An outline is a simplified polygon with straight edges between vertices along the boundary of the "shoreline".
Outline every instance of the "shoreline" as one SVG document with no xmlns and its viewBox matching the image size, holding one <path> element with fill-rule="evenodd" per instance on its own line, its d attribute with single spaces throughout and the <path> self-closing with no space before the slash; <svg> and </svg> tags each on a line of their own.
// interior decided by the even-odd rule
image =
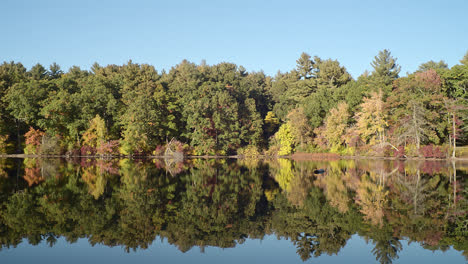
<svg viewBox="0 0 468 264">
<path fill-rule="evenodd" d="M 389 160 L 412 161 L 468 161 L 468 157 L 456 158 L 433 158 L 411 157 L 404 158 L 390 157 L 364 156 L 348 156 L 330 155 L 330 153 L 295 153 L 295 154 L 284 156 L 269 156 L 261 155 L 250 157 L 244 157 L 240 155 L 212 155 L 194 156 L 192 155 L 184 156 L 183 159 L 263 159 L 275 159 L 284 158 L 299 161 L 324 160 Z M 112 155 L 101 156 L 97 155 L 84 156 L 80 155 L 76 156 L 58 155 L 42 155 L 20 154 L 0 154 L 0 158 L 57 158 L 74 159 L 78 158 L 101 159 L 123 159 L 127 158 L 132 159 L 174 159 L 174 156 L 165 156 L 143 155 L 134 156 Z"/>
</svg>

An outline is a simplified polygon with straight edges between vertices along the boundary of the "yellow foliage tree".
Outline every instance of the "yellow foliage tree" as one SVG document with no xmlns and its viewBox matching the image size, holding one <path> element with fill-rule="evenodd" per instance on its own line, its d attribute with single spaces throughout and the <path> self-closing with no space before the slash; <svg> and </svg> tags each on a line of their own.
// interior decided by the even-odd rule
<svg viewBox="0 0 468 264">
<path fill-rule="evenodd" d="M 291 132 L 294 137 L 295 144 L 298 146 L 303 147 L 309 140 L 309 134 L 312 130 L 309 124 L 308 125 L 308 120 L 302 107 L 300 107 L 292 110 L 288 113 L 287 117 L 286 117 L 291 128 Z"/>
<path fill-rule="evenodd" d="M 282 156 L 291 154 L 294 150 L 295 141 L 292 133 L 292 129 L 291 124 L 288 122 L 280 126 L 279 131 L 275 134 L 275 138 L 278 143 L 280 148 L 278 152 L 278 155 Z"/>
<path fill-rule="evenodd" d="M 363 141 L 372 145 L 380 144 L 382 145 L 385 141 L 385 130 L 388 125 L 387 121 L 387 116 L 385 110 L 383 99 L 383 94 L 380 90 L 379 93 L 372 92 L 370 98 L 364 98 L 364 102 L 360 105 L 361 111 L 356 114 L 356 124 L 358 132 L 360 136 Z"/>
<path fill-rule="evenodd" d="M 348 120 L 350 116 L 348 110 L 348 104 L 345 102 L 340 102 L 337 107 L 330 110 L 330 112 L 325 121 L 325 129 L 323 130 L 324 136 L 327 140 L 328 144 L 327 144 L 329 148 L 337 148 L 341 146 L 343 142 L 342 136 L 344 135 L 347 126 Z"/>
<path fill-rule="evenodd" d="M 83 145 L 86 145 L 95 148 L 106 141 L 108 138 L 107 127 L 106 129 L 105 121 L 98 115 L 96 115 L 96 117 L 89 121 L 89 127 L 85 132 L 82 137 L 83 141 Z"/>
</svg>

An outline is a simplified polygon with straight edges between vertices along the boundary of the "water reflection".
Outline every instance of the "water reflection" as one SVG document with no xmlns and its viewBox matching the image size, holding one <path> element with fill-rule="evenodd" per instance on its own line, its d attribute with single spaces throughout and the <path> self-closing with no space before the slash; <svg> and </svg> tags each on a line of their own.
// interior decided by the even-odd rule
<svg viewBox="0 0 468 264">
<path fill-rule="evenodd" d="M 0 167 L 0 248 L 7 248 L 18 245 L 25 237 L 33 246 L 45 240 L 52 247 L 60 236 L 73 243 L 80 238 L 87 238 L 92 245 L 124 246 L 126 250 L 146 249 L 158 237 L 163 238 L 183 252 L 197 246 L 203 251 L 206 246 L 226 248 L 242 244 L 247 238 L 260 239 L 271 234 L 288 240 L 295 245 L 299 257 L 304 260 L 324 254 L 338 254 L 352 236 L 357 234 L 373 244 L 372 253 L 380 263 L 392 263 L 402 249 L 401 239 L 419 243 L 428 250 L 448 250 L 451 246 L 468 257 L 468 234 L 467 205 L 468 191 L 467 176 L 468 166 L 449 162 L 351 160 L 323 161 L 295 161 L 283 159 L 267 161 L 205 160 L 190 160 L 184 163 L 169 163 L 162 160 L 133 161 L 127 160 L 81 160 L 67 161 L 56 159 L 1 159 Z M 324 173 L 313 174 L 318 169 L 324 169 Z"/>
</svg>

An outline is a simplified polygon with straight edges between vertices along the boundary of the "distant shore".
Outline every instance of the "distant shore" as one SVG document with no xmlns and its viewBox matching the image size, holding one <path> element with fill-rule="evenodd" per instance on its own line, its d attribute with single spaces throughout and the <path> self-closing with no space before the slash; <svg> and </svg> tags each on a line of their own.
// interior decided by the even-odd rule
<svg viewBox="0 0 468 264">
<path fill-rule="evenodd" d="M 353 156 L 341 156 L 337 154 L 329 153 L 295 153 L 295 154 L 284 156 L 268 156 L 264 155 L 250 156 L 246 157 L 241 155 L 206 155 L 198 156 L 188 155 L 183 157 L 186 159 L 228 159 L 226 158 L 235 159 L 271 159 L 286 158 L 299 161 L 320 160 L 350 160 L 348 159 L 359 160 L 369 159 L 376 160 L 410 160 L 433 161 L 468 161 L 468 157 L 444 158 L 435 158 L 413 157 L 400 158 L 396 157 L 363 156 L 359 155 Z M 59 158 L 72 159 L 79 158 L 102 159 L 122 159 L 126 158 L 137 159 L 171 159 L 175 157 L 169 156 L 141 155 L 127 156 L 129 155 L 107 155 L 103 156 L 99 155 L 80 155 L 76 156 L 62 155 L 42 155 L 20 154 L 0 154 L 0 158 Z"/>
</svg>

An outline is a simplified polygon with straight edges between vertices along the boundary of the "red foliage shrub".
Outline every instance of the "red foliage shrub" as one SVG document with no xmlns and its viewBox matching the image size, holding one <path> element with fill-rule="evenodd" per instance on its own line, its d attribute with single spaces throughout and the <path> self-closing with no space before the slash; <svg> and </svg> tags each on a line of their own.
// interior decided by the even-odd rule
<svg viewBox="0 0 468 264">
<path fill-rule="evenodd" d="M 85 146 L 82 146 L 80 151 L 82 156 L 88 156 L 95 155 L 96 153 L 96 148 L 90 147 L 92 146 L 83 145 Z"/>
<path fill-rule="evenodd" d="M 432 145 L 426 145 L 421 147 L 420 150 L 421 154 L 426 158 L 445 158 L 446 156 L 446 150 L 444 147 L 440 146 L 435 146 L 431 144 Z"/>
<path fill-rule="evenodd" d="M 111 140 L 109 141 L 108 141 L 98 145 L 96 149 L 96 153 L 98 154 L 105 155 L 119 154 L 119 150 L 118 150 L 120 142 L 117 140 Z"/>
<path fill-rule="evenodd" d="M 393 149 L 393 156 L 397 158 L 404 158 L 405 156 L 405 150 L 404 146 L 400 146 L 399 145 L 398 150 Z"/>
</svg>

